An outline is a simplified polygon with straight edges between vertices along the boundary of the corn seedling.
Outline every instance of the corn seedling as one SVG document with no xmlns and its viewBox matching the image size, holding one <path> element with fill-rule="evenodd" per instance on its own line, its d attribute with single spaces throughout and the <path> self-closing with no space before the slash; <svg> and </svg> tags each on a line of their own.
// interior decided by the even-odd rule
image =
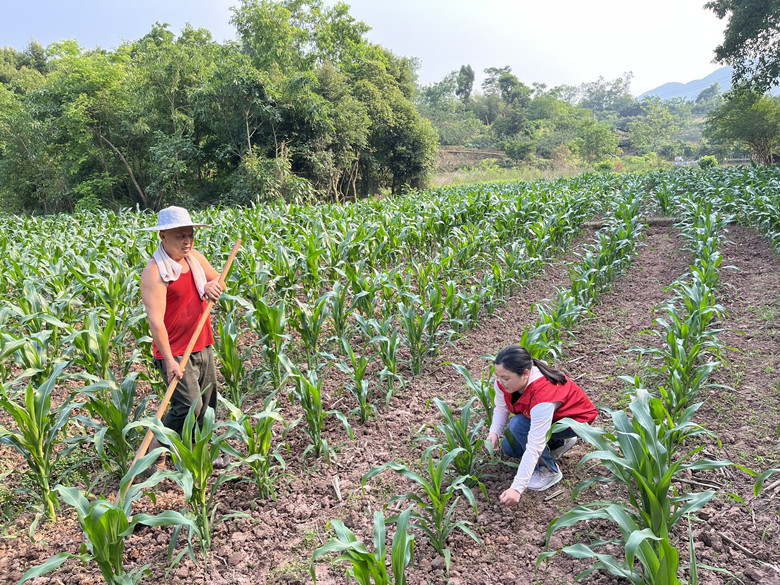
<svg viewBox="0 0 780 585">
<path fill-rule="evenodd" d="M 467 483 L 476 483 L 481 485 L 480 479 L 482 474 L 483 462 L 483 446 L 488 445 L 492 450 L 492 445 L 483 438 L 484 419 L 479 420 L 476 424 L 472 424 L 471 417 L 472 412 L 471 407 L 478 398 L 474 397 L 461 408 L 460 416 L 456 418 L 449 406 L 446 402 L 438 398 L 432 399 L 440 412 L 442 421 L 436 428 L 442 437 L 427 436 L 419 437 L 417 441 L 428 441 L 432 443 L 425 451 L 423 457 L 426 458 L 437 451 L 441 456 L 456 449 L 462 449 L 452 462 L 453 476 L 467 476 Z"/>
<path fill-rule="evenodd" d="M 308 233 L 304 236 L 305 247 L 302 247 L 304 262 L 303 266 L 304 270 L 301 278 L 304 290 L 311 291 L 317 291 L 321 283 L 320 274 L 321 256 L 329 254 L 329 249 L 322 246 L 323 241 L 321 236 L 325 230 L 321 226 L 317 226 L 319 230 Z"/>
<path fill-rule="evenodd" d="M 300 335 L 305 349 L 308 362 L 310 367 L 313 366 L 319 347 L 320 338 L 324 324 L 328 315 L 328 299 L 327 295 L 323 295 L 311 306 L 303 304 L 296 300 L 296 304 L 293 307 L 294 318 L 292 322 L 294 327 Z"/>
<path fill-rule="evenodd" d="M 348 303 L 348 289 L 338 281 L 333 284 L 333 289 L 326 295 L 328 299 L 328 314 L 334 333 L 335 338 L 342 339 L 348 336 L 349 332 L 349 315 L 353 313 Z"/>
<path fill-rule="evenodd" d="M 477 511 L 476 503 L 473 493 L 466 483 L 467 476 L 459 476 L 446 486 L 447 471 L 453 461 L 463 450 L 459 448 L 451 451 L 435 463 L 432 455 L 427 457 L 427 478 L 397 462 L 390 462 L 380 466 L 373 467 L 362 479 L 363 486 L 371 478 L 388 469 L 392 470 L 416 483 L 424 494 L 412 493 L 393 496 L 389 502 L 404 499 L 411 500 L 415 505 L 410 528 L 420 530 L 437 552 L 444 557 L 447 573 L 450 567 L 451 552 L 447 544 L 448 537 L 455 530 L 460 530 L 481 545 L 481 541 L 471 529 L 469 521 L 453 519 L 455 507 L 459 498 L 458 493 L 464 496 L 476 515 Z"/>
<path fill-rule="evenodd" d="M 332 553 L 340 554 L 333 563 L 348 563 L 347 575 L 353 578 L 360 585 L 406 585 L 406 568 L 413 562 L 414 536 L 408 532 L 412 506 L 397 516 L 395 530 L 390 551 L 390 562 L 391 572 L 387 571 L 386 522 L 383 512 L 378 510 L 374 512 L 374 553 L 370 552 L 364 543 L 356 538 L 354 533 L 338 520 L 331 521 L 330 524 L 337 536 L 313 552 L 312 563 L 324 555 Z M 316 583 L 316 573 L 312 564 L 311 575 L 314 583 Z"/>
<path fill-rule="evenodd" d="M 37 388 L 28 383 L 23 404 L 19 404 L 10 399 L 2 388 L 3 395 L 0 401 L 0 406 L 9 414 L 16 424 L 18 430 L 13 430 L 0 426 L 0 442 L 10 446 L 25 459 L 28 469 L 24 472 L 33 482 L 38 490 L 37 495 L 41 504 L 43 512 L 47 519 L 54 521 L 56 517 L 55 509 L 56 495 L 52 490 L 53 471 L 54 465 L 76 447 L 75 442 L 62 451 L 55 448 L 61 443 L 60 434 L 70 419 L 73 410 L 79 408 L 83 404 L 71 402 L 72 395 L 56 410 L 52 410 L 51 397 L 56 383 L 67 363 L 63 362 L 55 367 L 50 377 Z"/>
<path fill-rule="evenodd" d="M 333 451 L 322 434 L 324 420 L 329 414 L 337 417 L 342 423 L 350 438 L 353 438 L 352 428 L 343 413 L 335 410 L 324 411 L 321 392 L 324 379 L 316 369 L 310 369 L 306 375 L 297 372 L 292 375 L 295 386 L 292 391 L 292 396 L 299 404 L 303 411 L 303 416 L 307 424 L 303 432 L 308 436 L 310 443 L 303 452 L 303 458 L 311 451 L 316 459 L 322 456 L 329 462 Z"/>
<path fill-rule="evenodd" d="M 368 324 L 373 330 L 374 335 L 370 339 L 370 343 L 374 344 L 378 355 L 382 361 L 384 367 L 379 376 L 383 379 L 387 379 L 388 389 L 386 395 L 386 405 L 389 405 L 390 400 L 396 389 L 396 382 L 404 383 L 398 371 L 398 353 L 401 343 L 401 339 L 397 330 L 393 325 L 392 318 L 387 318 L 380 322 L 374 319 L 370 320 Z"/>
<path fill-rule="evenodd" d="M 398 308 L 404 333 L 403 344 L 407 346 L 411 355 L 410 366 L 414 375 L 420 375 L 424 361 L 431 351 L 432 347 L 429 331 L 429 327 L 434 315 L 430 309 L 418 313 L 416 304 L 413 300 L 407 307 L 403 302 L 399 304 Z"/>
<path fill-rule="evenodd" d="M 600 509 L 591 509 L 586 506 L 578 506 L 553 522 L 547 534 L 547 543 L 553 531 L 560 528 L 572 525 L 579 521 L 604 520 L 614 522 L 619 528 L 625 550 L 625 561 L 620 560 L 609 554 L 600 553 L 592 547 L 583 543 L 567 546 L 557 551 L 541 553 L 537 559 L 537 566 L 542 562 L 561 552 L 578 559 L 595 560 L 592 566 L 575 576 L 573 580 L 578 581 L 585 578 L 595 571 L 603 570 L 617 577 L 625 579 L 633 585 L 680 585 L 679 575 L 679 553 L 667 537 L 658 537 L 648 528 L 641 528 L 623 508 L 616 504 L 609 504 Z"/>
<path fill-rule="evenodd" d="M 247 315 L 247 321 L 250 327 L 259 335 L 266 367 L 271 375 L 274 388 L 278 388 L 282 384 L 285 352 L 288 346 L 290 337 L 286 332 L 287 325 L 286 306 L 284 300 L 280 299 L 275 304 L 269 305 L 266 298 L 262 297 L 255 301 L 253 307 Z"/>
<path fill-rule="evenodd" d="M 74 357 L 74 362 L 84 368 L 87 373 L 91 375 L 93 379 L 104 380 L 115 379 L 111 367 L 116 336 L 116 321 L 112 314 L 106 321 L 105 325 L 101 330 L 98 313 L 91 312 L 85 317 L 82 329 L 75 331 L 63 341 L 70 343 L 76 348 L 78 357 Z"/>
<path fill-rule="evenodd" d="M 348 365 L 340 361 L 335 363 L 338 369 L 349 376 L 349 380 L 345 383 L 347 387 L 356 400 L 357 404 L 355 411 L 363 423 L 367 421 L 371 410 L 376 412 L 376 408 L 370 402 L 370 382 L 366 377 L 367 369 L 374 357 L 363 354 L 364 355 L 356 355 L 347 338 L 342 338 L 341 343 L 343 351 L 349 360 Z"/>
<path fill-rule="evenodd" d="M 350 311 L 356 311 L 368 318 L 373 318 L 376 310 L 376 304 L 378 300 L 377 292 L 380 287 L 378 282 L 374 282 L 372 277 L 363 275 L 366 263 L 365 259 L 354 265 L 344 265 L 343 270 L 339 271 L 346 280 L 351 291 L 352 297 L 352 302 L 350 307 Z"/>
<path fill-rule="evenodd" d="M 67 355 L 60 347 L 55 345 L 52 330 L 44 330 L 25 337 L 17 337 L 6 333 L 2 334 L 5 343 L 16 347 L 13 353 L 15 363 L 23 370 L 12 383 L 13 386 L 18 380 L 29 378 L 30 382 L 36 386 L 43 384 L 45 380 L 49 379 L 60 364 L 68 361 Z"/>
<path fill-rule="evenodd" d="M 463 297 L 459 292 L 458 287 L 456 282 L 449 280 L 444 285 L 444 294 L 443 303 L 449 323 L 456 328 L 463 328 L 467 325 L 463 317 L 465 309 Z"/>
<path fill-rule="evenodd" d="M 494 369 L 492 364 L 493 356 L 480 356 L 490 360 L 490 367 L 482 372 L 479 381 L 475 380 L 465 366 L 458 364 L 452 364 L 453 368 L 462 376 L 471 394 L 478 399 L 483 409 L 486 420 L 492 421 L 493 413 L 495 406 L 495 387 L 492 380 Z"/>
<path fill-rule="evenodd" d="M 526 348 L 531 356 L 536 359 L 540 359 L 546 361 L 554 361 L 560 358 L 562 354 L 563 346 L 556 333 L 555 323 L 550 320 L 545 312 L 545 320 L 540 319 L 535 326 L 529 326 L 525 328 L 519 341 L 520 345 Z"/>
<path fill-rule="evenodd" d="M 264 400 L 263 410 L 250 416 L 242 412 L 240 408 L 225 400 L 220 398 L 221 403 L 226 407 L 231 418 L 226 424 L 235 430 L 237 435 L 246 446 L 246 455 L 235 449 L 228 443 L 223 444 L 223 449 L 251 468 L 259 497 L 275 499 L 275 491 L 273 487 L 279 477 L 278 472 L 286 467 L 284 460 L 277 450 L 272 450 L 272 434 L 274 422 L 285 423 L 274 397 L 270 396 Z"/>
<path fill-rule="evenodd" d="M 74 507 L 85 538 L 80 554 L 59 553 L 42 564 L 28 570 L 22 577 L 19 584 L 56 570 L 68 559 L 75 558 L 86 564 L 93 562 L 97 564 L 107 585 L 137 585 L 152 565 L 148 564 L 129 572 L 124 567 L 125 538 L 131 535 L 136 525 L 159 526 L 169 525 L 193 527 L 192 521 L 178 512 L 167 510 L 156 516 L 141 514 L 132 515 L 132 504 L 161 480 L 160 476 L 153 476 L 146 481 L 127 487 L 134 476 L 143 473 L 165 449 L 157 449 L 137 461 L 120 482 L 120 499 L 117 504 L 102 497 L 91 501 L 78 488 L 59 485 L 54 487 L 64 502 Z"/>
<path fill-rule="evenodd" d="M 287 299 L 293 297 L 296 291 L 300 288 L 298 284 L 298 262 L 294 251 L 285 247 L 280 245 L 275 248 L 275 252 L 270 261 L 270 267 L 275 276 L 275 287 L 278 294 L 282 299 Z"/>
<path fill-rule="evenodd" d="M 669 312 L 670 321 L 658 317 L 654 322 L 662 328 L 651 331 L 665 342 L 665 347 L 639 350 L 642 353 L 663 361 L 663 366 L 651 369 L 664 375 L 666 383 L 661 391 L 666 407 L 672 414 L 675 420 L 697 397 L 701 390 L 712 385 L 705 383 L 709 375 L 719 366 L 717 361 L 704 361 L 705 353 L 710 347 L 698 343 L 690 334 L 689 324 L 680 320 L 676 313 Z"/>
<path fill-rule="evenodd" d="M 214 526 L 224 521 L 243 514 L 233 513 L 217 517 L 220 505 L 216 498 L 219 487 L 227 482 L 239 478 L 232 472 L 238 464 L 234 462 L 215 476 L 214 462 L 223 450 L 223 444 L 235 434 L 235 430 L 228 427 L 228 431 L 218 436 L 217 431 L 226 425 L 216 425 L 214 408 L 207 408 L 200 422 L 196 420 L 195 410 L 199 406 L 197 402 L 192 405 L 183 426 L 181 436 L 171 429 L 164 427 L 159 419 L 147 419 L 127 425 L 131 428 L 142 427 L 151 429 L 159 442 L 168 448 L 176 471 L 157 471 L 161 476 L 172 480 L 183 490 L 186 508 L 184 515 L 192 521 L 188 526 L 187 547 L 173 560 L 176 565 L 185 553 L 197 564 L 193 539 L 195 535 L 205 561 L 207 561 Z M 180 526 L 175 529 L 169 547 L 171 555 L 181 530 Z M 204 562 L 204 573 L 209 563 Z"/>
<path fill-rule="evenodd" d="M 558 529 L 595 518 L 611 520 L 620 528 L 626 553 L 626 562 L 622 563 L 610 555 L 601 555 L 582 543 L 563 550 L 579 558 L 588 552 L 598 559 L 597 568 L 605 569 L 634 583 L 676 583 L 679 560 L 676 550 L 669 541 L 670 531 L 681 518 L 702 508 L 717 493 L 711 490 L 678 494 L 671 482 L 687 471 L 718 469 L 732 464 L 727 461 L 699 460 L 685 463 L 704 447 L 697 447 L 676 458 L 678 441 L 688 436 L 700 433 L 702 429 L 688 420 L 670 428 L 656 420 L 662 417 L 663 408 L 659 399 L 652 399 L 644 389 L 639 388 L 629 407 L 633 416 L 630 420 L 624 411 L 610 412 L 614 428 L 613 433 L 568 419 L 559 421 L 560 427 L 569 426 L 595 449 L 582 458 L 580 465 L 594 459 L 609 471 L 611 475 L 591 477 L 580 483 L 574 491 L 574 497 L 595 482 L 611 483 L 617 482 L 628 491 L 628 502 L 623 504 L 606 501 L 574 508 L 553 522 L 547 532 L 547 540 Z M 633 568 L 634 558 L 639 559 L 643 568 L 640 573 Z M 539 559 L 550 557 L 552 553 L 543 553 Z"/>
<path fill-rule="evenodd" d="M 13 356 L 15 352 L 23 347 L 27 342 L 26 338 L 16 338 L 8 334 L 0 334 L 0 381 L 4 381 L 8 379 L 11 370 L 7 365 L 9 358 Z M 0 327 L 4 326 L 4 322 L 3 317 L 5 316 L 0 310 Z"/>
<path fill-rule="evenodd" d="M 245 385 L 249 378 L 245 364 L 251 353 L 251 345 L 242 351 L 240 347 L 240 335 L 235 317 L 235 312 L 231 311 L 218 321 L 218 340 L 216 344 L 216 353 L 219 360 L 219 369 L 223 376 L 224 382 L 222 392 L 230 402 L 241 405 L 247 394 Z"/>
<path fill-rule="evenodd" d="M 137 396 L 136 390 L 138 372 L 129 375 L 119 384 L 114 379 L 104 380 L 86 387 L 81 392 L 88 398 L 84 406 L 89 411 L 91 419 L 80 415 L 76 419 L 87 427 L 95 428 L 95 432 L 92 438 L 97 453 L 105 469 L 121 477 L 125 475 L 143 436 L 139 429 L 129 429 L 126 425 L 140 420 L 144 417 L 147 403 L 152 398 L 151 394 L 136 404 Z"/>
<path fill-rule="evenodd" d="M 429 288 L 427 292 L 428 307 L 432 315 L 427 327 L 428 333 L 428 339 L 431 340 L 432 350 L 439 344 L 435 340 L 441 334 L 440 330 L 446 314 L 446 308 L 443 297 L 438 285 L 434 285 Z"/>
</svg>

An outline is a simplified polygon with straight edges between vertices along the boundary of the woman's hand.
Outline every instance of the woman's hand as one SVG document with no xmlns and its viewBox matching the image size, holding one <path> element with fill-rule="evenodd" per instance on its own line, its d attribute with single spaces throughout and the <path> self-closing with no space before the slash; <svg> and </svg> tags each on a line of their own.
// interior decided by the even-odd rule
<svg viewBox="0 0 780 585">
<path fill-rule="evenodd" d="M 510 488 L 505 491 L 501 494 L 499 499 L 501 503 L 508 507 L 513 507 L 517 505 L 519 501 L 521 494 L 517 490 Z"/>
<path fill-rule="evenodd" d="M 492 444 L 493 448 L 494 451 L 498 449 L 498 438 L 499 440 L 497 433 L 494 432 L 490 432 L 487 437 L 487 440 Z"/>
</svg>

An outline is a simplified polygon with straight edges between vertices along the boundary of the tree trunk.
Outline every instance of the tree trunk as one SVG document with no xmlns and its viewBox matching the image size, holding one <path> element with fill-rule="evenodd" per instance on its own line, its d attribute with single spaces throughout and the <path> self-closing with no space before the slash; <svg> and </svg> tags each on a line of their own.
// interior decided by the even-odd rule
<svg viewBox="0 0 780 585">
<path fill-rule="evenodd" d="M 100 133 L 100 138 L 116 153 L 123 163 L 126 168 L 135 187 L 140 197 L 144 207 L 148 208 L 148 201 L 146 196 L 136 179 L 131 167 L 126 159 L 117 147 L 116 147 Z"/>
</svg>

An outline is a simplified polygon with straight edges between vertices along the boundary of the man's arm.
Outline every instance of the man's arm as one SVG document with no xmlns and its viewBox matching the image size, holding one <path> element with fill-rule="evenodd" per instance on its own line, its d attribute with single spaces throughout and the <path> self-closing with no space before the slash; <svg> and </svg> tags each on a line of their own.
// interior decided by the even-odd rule
<svg viewBox="0 0 780 585">
<path fill-rule="evenodd" d="M 205 294 L 208 299 L 216 302 L 225 288 L 225 285 L 219 282 L 220 273 L 215 270 L 201 253 L 194 249 L 189 252 L 200 264 L 203 268 L 206 276 L 207 281 L 205 287 Z"/>
<path fill-rule="evenodd" d="M 141 276 L 141 289 L 142 301 L 145 307 L 152 337 L 163 358 L 166 369 L 169 384 L 175 377 L 181 379 L 182 373 L 179 365 L 172 354 L 167 330 L 164 323 L 164 318 L 166 306 L 167 288 L 160 275 L 155 261 L 151 260 L 144 269 Z"/>
</svg>

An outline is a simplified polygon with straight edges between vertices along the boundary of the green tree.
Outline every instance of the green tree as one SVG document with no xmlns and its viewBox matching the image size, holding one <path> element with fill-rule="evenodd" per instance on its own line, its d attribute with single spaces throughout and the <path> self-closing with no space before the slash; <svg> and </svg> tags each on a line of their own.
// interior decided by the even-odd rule
<svg viewBox="0 0 780 585">
<path fill-rule="evenodd" d="M 328 9 L 320 0 L 245 0 L 234 12 L 233 21 L 238 30 L 243 47 L 257 69 L 268 71 L 270 93 L 262 111 L 266 122 L 251 141 L 259 147 L 259 153 L 269 157 L 277 156 L 281 145 L 289 150 L 292 171 L 310 179 L 318 190 L 336 197 L 349 193 L 362 196 L 386 186 L 398 193 L 404 186 L 419 187 L 426 183 L 436 156 L 436 135 L 429 123 L 420 116 L 411 103 L 416 87 L 416 61 L 398 56 L 364 39 L 368 27 L 349 16 L 347 6 L 341 2 Z"/>
<path fill-rule="evenodd" d="M 363 51 L 366 43 L 364 37 L 370 29 L 367 25 L 354 19 L 349 13 L 349 5 L 340 1 L 328 8 L 321 0 L 242 0 L 240 6 L 232 8 L 233 15 L 231 21 L 236 28 L 242 41 L 244 51 L 251 56 L 256 67 L 273 75 L 314 69 L 316 65 L 327 62 L 340 63 L 347 61 Z"/>
<path fill-rule="evenodd" d="M 122 126 L 122 134 L 133 142 L 135 159 L 146 193 L 146 206 L 157 208 L 176 203 L 192 203 L 194 195 L 205 186 L 202 146 L 204 141 L 212 134 L 212 124 L 199 124 L 198 111 L 205 87 L 216 74 L 216 65 L 220 49 L 206 29 L 196 29 L 187 24 L 178 37 L 163 24 L 156 23 L 150 32 L 128 48 L 132 56 L 131 73 L 127 83 L 136 89 L 128 106 L 133 115 L 133 127 Z"/>
<path fill-rule="evenodd" d="M 273 199 L 302 200 L 317 194 L 330 199 L 357 198 L 386 187 L 395 192 L 425 186 L 436 157 L 437 133 L 413 106 L 419 61 L 394 54 L 364 39 L 369 27 L 350 16 L 348 6 L 340 2 L 327 7 L 323 0 L 243 0 L 232 12 L 239 35 L 239 42 L 215 43 L 207 30 L 187 26 L 178 36 L 157 22 L 146 35 L 113 51 L 83 50 L 74 39 L 53 45 L 45 52 L 34 42 L 24 51 L 0 50 L 0 197 L 6 209 L 53 212 L 103 205 L 114 207 L 131 204 L 154 209 L 168 204 L 229 203 L 256 203 Z M 467 112 L 468 121 L 458 132 L 465 136 L 480 124 Z M 458 119 L 466 107 L 453 93 L 446 98 L 459 109 L 451 115 Z"/>
<path fill-rule="evenodd" d="M 498 68 L 493 67 L 485 69 L 487 77 L 483 83 L 485 98 L 475 102 L 475 107 L 488 107 L 494 111 L 487 110 L 483 119 L 488 120 L 491 127 L 491 133 L 498 143 L 511 141 L 514 145 L 511 150 L 516 151 L 517 141 L 526 143 L 531 132 L 528 123 L 527 109 L 531 100 L 531 90 L 512 73 L 509 66 Z M 524 147 L 517 151 L 525 155 L 528 150 Z"/>
<path fill-rule="evenodd" d="M 721 89 L 719 83 L 715 82 L 700 92 L 695 101 L 695 103 L 692 109 L 692 113 L 699 115 L 705 115 L 722 103 Z"/>
<path fill-rule="evenodd" d="M 733 66 L 733 81 L 735 85 L 748 84 L 752 89 L 763 93 L 777 84 L 780 77 L 780 2 L 776 0 L 710 0 L 704 7 L 712 10 L 721 21 L 728 16 L 728 22 L 724 35 L 724 42 L 715 49 L 716 60 Z"/>
<path fill-rule="evenodd" d="M 49 68 L 48 59 L 42 46 L 35 41 L 31 41 L 24 51 L 18 51 L 10 47 L 0 48 L 0 83 L 18 94 L 23 95 L 34 89 L 39 88 Z"/>
<path fill-rule="evenodd" d="M 657 96 L 648 96 L 642 102 L 642 110 L 644 115 L 635 119 L 628 123 L 628 132 L 632 142 L 638 149 L 653 152 L 657 152 L 662 143 L 670 139 L 671 135 L 679 130 L 676 120 L 669 110 Z"/>
<path fill-rule="evenodd" d="M 581 107 L 589 109 L 598 114 L 611 111 L 624 112 L 636 102 L 630 92 L 630 86 L 633 75 L 631 72 L 626 72 L 623 77 L 608 81 L 601 77 L 595 82 L 583 84 L 579 87 L 579 93 L 581 97 L 577 105 Z"/>
<path fill-rule="evenodd" d="M 370 123 L 368 142 L 370 147 L 361 157 L 360 165 L 362 193 L 374 192 L 383 185 L 388 185 L 393 193 L 398 193 L 407 187 L 418 188 L 424 186 L 432 170 L 437 153 L 436 133 L 429 121 L 422 118 L 406 95 L 403 85 L 398 81 L 406 78 L 406 74 L 399 75 L 398 69 L 405 63 L 392 62 L 398 58 L 388 52 L 382 52 L 374 59 L 364 61 L 359 69 L 354 72 L 355 95 L 366 107 Z M 406 62 L 406 67 L 411 67 L 411 63 Z"/>
<path fill-rule="evenodd" d="M 578 140 L 575 142 L 577 151 L 581 158 L 595 162 L 602 160 L 617 153 L 618 143 L 618 138 L 615 132 L 606 124 L 590 119 L 585 121 L 580 129 Z"/>
<path fill-rule="evenodd" d="M 780 146 L 780 98 L 765 95 L 752 91 L 730 91 L 726 97 L 726 101 L 707 116 L 704 134 L 713 143 L 729 146 L 735 145 L 747 148 L 753 160 L 761 164 L 771 164 L 772 155 Z"/>
<path fill-rule="evenodd" d="M 486 126 L 475 117 L 470 99 L 466 104 L 459 93 L 461 86 L 460 74 L 453 71 L 440 81 L 420 88 L 416 96 L 416 104 L 420 114 L 429 119 L 437 131 L 440 145 L 464 145 L 470 143 L 478 136 L 486 132 Z"/>
<path fill-rule="evenodd" d="M 464 104 L 468 103 L 473 87 L 475 77 L 475 73 L 471 65 L 462 65 L 457 76 L 457 88 L 455 92 L 458 97 Z"/>
<path fill-rule="evenodd" d="M 61 200 L 67 191 L 59 169 L 59 162 L 52 154 L 49 147 L 48 125 L 38 122 L 28 109 L 22 97 L 0 84 L 0 201 L 4 210 L 14 212 L 33 209 L 39 209 L 49 212 L 57 211 Z"/>
<path fill-rule="evenodd" d="M 520 81 L 515 75 L 508 71 L 503 73 L 498 77 L 497 84 L 504 102 L 510 105 L 517 105 L 523 108 L 527 108 L 530 102 L 531 89 Z"/>
<path fill-rule="evenodd" d="M 2 182 L 7 189 L 16 191 L 16 200 L 28 209 L 40 208 L 45 211 L 73 210 L 81 199 L 90 199 L 92 207 L 101 201 L 113 199 L 118 183 L 116 158 L 108 145 L 108 129 L 116 120 L 121 108 L 126 55 L 101 51 L 83 52 L 74 40 L 52 44 L 47 51 L 52 59 L 49 69 L 39 88 L 28 92 L 18 102 L 8 101 L 9 109 L 3 117 L 3 125 L 13 138 L 4 141 L 6 149 L 2 164 L 17 168 L 15 177 L 3 172 Z"/>
</svg>

